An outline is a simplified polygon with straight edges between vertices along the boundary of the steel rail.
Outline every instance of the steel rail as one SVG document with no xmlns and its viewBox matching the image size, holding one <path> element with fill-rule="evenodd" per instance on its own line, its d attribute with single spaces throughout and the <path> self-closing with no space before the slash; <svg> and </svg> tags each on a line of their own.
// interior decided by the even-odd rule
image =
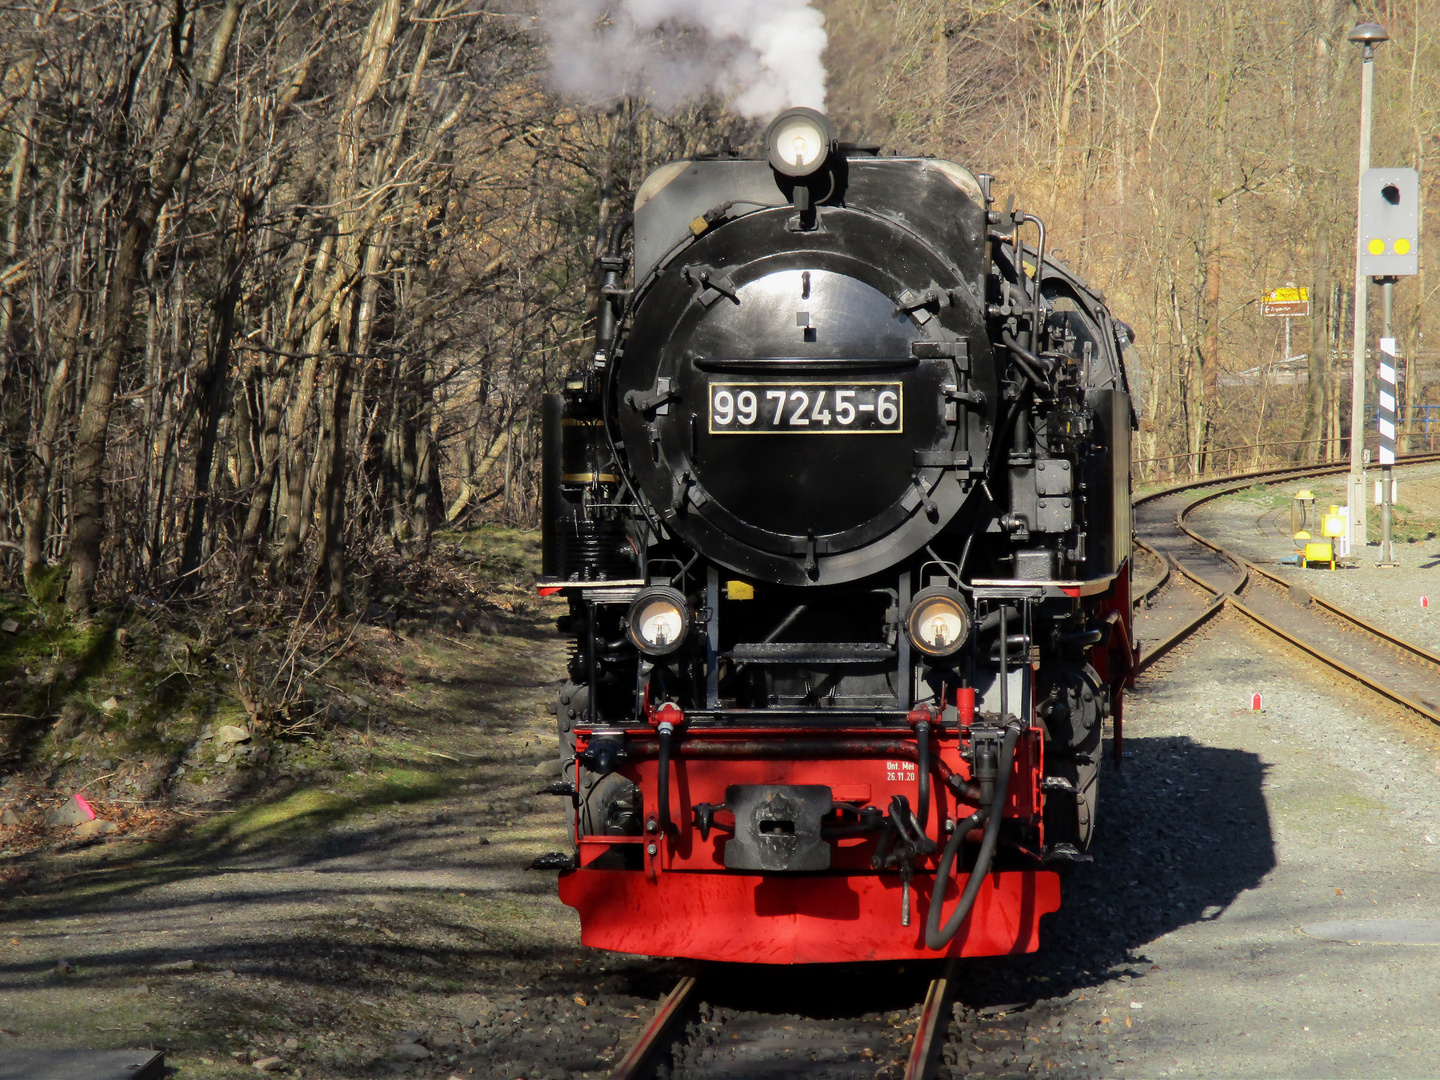
<svg viewBox="0 0 1440 1080">
<path fill-rule="evenodd" d="M 1374 678 L 1273 622 L 1243 602 L 1234 593 L 1219 590 L 1177 562 L 1176 566 L 1180 573 L 1204 590 L 1217 594 L 1216 607 L 1231 606 L 1260 626 L 1330 667 L 1387 698 L 1410 709 L 1434 723 L 1440 724 L 1440 711 L 1412 698 L 1407 694 Z M 1235 558 L 1230 553 L 1221 551 L 1228 558 Z"/>
<path fill-rule="evenodd" d="M 1226 605 L 1233 607 L 1260 626 L 1342 674 L 1435 723 L 1440 724 L 1439 709 L 1373 677 L 1268 619 L 1242 600 L 1239 594 L 1249 582 L 1251 574 L 1288 589 L 1291 583 L 1227 549 L 1187 525 L 1184 518 L 1197 507 L 1244 488 L 1262 478 L 1259 473 L 1235 477 L 1181 507 L 1176 513 L 1175 526 L 1194 542 L 1230 561 L 1241 573 L 1241 580 L 1226 589 L 1210 584 L 1172 558 L 1175 568 L 1186 578 L 1216 598 L 1201 615 L 1170 634 L 1140 658 L 1142 670 Z M 1349 630 L 1367 634 L 1415 659 L 1440 669 L 1440 655 L 1395 635 L 1336 604 L 1311 594 L 1311 599 L 1342 622 Z M 1343 467 L 1327 466 L 1300 470 L 1266 470 L 1272 481 L 1346 471 Z M 1199 487 L 1214 487 L 1213 483 L 1200 481 L 1153 493 L 1138 501 L 1148 501 Z M 1403 464 L 1421 464 L 1440 460 L 1437 454 L 1407 455 Z M 1153 554 L 1159 554 L 1139 539 L 1135 542 Z"/>
<path fill-rule="evenodd" d="M 637 1039 L 610 1073 L 610 1080 L 641 1080 L 653 1075 L 660 1058 L 672 1042 L 676 1027 L 683 1023 L 695 1001 L 699 981 L 694 977 L 688 976 L 681 979 L 664 1001 L 655 1014 L 645 1025 Z"/>
<path fill-rule="evenodd" d="M 1136 672 L 1143 672 L 1225 607 L 1227 595 L 1221 594 L 1191 619 L 1173 630 L 1157 641 L 1146 646 L 1137 662 Z M 1161 561 L 1167 567 L 1165 577 L 1160 584 L 1169 579 L 1169 569 L 1173 562 L 1137 538 L 1135 542 Z M 1177 562 L 1174 566 L 1182 575 L 1189 576 Z M 1144 595 L 1148 596 L 1158 590 L 1158 586 Z"/>
<path fill-rule="evenodd" d="M 903 1080 L 929 1080 L 939 1064 L 942 1048 L 948 1036 L 949 1021 L 948 1014 L 957 981 L 958 963 L 955 957 L 947 960 L 941 974 L 930 983 L 922 1009 Z"/>
<path fill-rule="evenodd" d="M 1440 668 L 1440 655 L 1393 633 L 1335 603 L 1313 593 L 1309 593 L 1311 601 L 1346 623 L 1399 650 L 1410 657 Z M 1193 510 L 1219 497 L 1223 493 L 1210 493 L 1185 506 L 1177 515 L 1177 525 L 1192 539 L 1229 559 L 1243 565 L 1252 572 L 1287 590 L 1292 584 L 1279 575 L 1267 570 L 1240 556 L 1221 547 L 1186 524 L 1184 518 Z"/>
<path fill-rule="evenodd" d="M 1440 725 L 1440 710 L 1366 673 L 1291 632 L 1256 611 L 1241 600 L 1235 588 L 1225 595 L 1181 567 L 1181 572 L 1208 591 L 1217 593 L 1221 603 L 1228 603 L 1261 626 L 1346 676 L 1435 723 Z M 1440 656 L 1383 629 L 1333 603 L 1325 602 L 1324 606 L 1348 625 L 1349 629 L 1369 634 L 1411 656 L 1436 667 L 1440 667 Z M 1262 576 L 1288 588 L 1289 583 L 1260 569 L 1241 556 L 1236 555 L 1186 525 L 1183 519 L 1192 509 L 1216 498 L 1223 493 L 1212 493 L 1192 502 L 1177 513 L 1176 525 L 1194 541 L 1230 560 L 1247 571 L 1255 570 Z"/>
<path fill-rule="evenodd" d="M 609 1080 L 647 1080 L 655 1075 L 668 1049 L 675 1041 L 677 1030 L 698 1006 L 699 980 L 693 976 L 681 979 L 609 1074 Z M 958 963 L 953 957 L 947 960 L 941 974 L 931 981 L 922 1007 L 903 1080 L 932 1080 L 941 1061 L 941 1052 L 948 1035 L 948 1011 L 952 1003 L 957 982 Z"/>
<path fill-rule="evenodd" d="M 1271 483 L 1347 472 L 1348 464 L 1327 463 L 1322 465 L 1284 466 L 1221 477 L 1188 481 L 1145 494 L 1134 500 L 1136 506 L 1197 488 L 1216 488 L 1183 509 L 1179 518 L 1196 506 L 1253 485 L 1257 480 Z M 1227 599 L 1218 595 L 1214 602 L 1192 619 L 1146 649 L 1138 661 L 1137 670 L 1143 671 L 1223 609 Z M 1159 578 L 1140 589 L 1132 598 L 1133 602 L 1148 601 L 1168 583 L 1170 560 L 1137 537 L 1133 543 L 1162 562 L 1166 569 Z M 1352 622 L 1383 639 L 1390 637 L 1386 632 L 1321 597 L 1311 597 L 1323 607 L 1342 619 Z M 1440 453 L 1421 453 L 1399 456 L 1396 465 L 1422 464 L 1440 461 Z M 1278 583 L 1288 585 L 1283 579 L 1247 561 L 1247 569 Z M 1206 546 L 1239 565 L 1243 560 L 1206 542 Z M 1404 650 L 1419 649 L 1399 638 L 1391 643 Z M 1420 648 L 1421 659 L 1440 664 L 1440 659 Z M 1176 522 L 1185 530 L 1184 522 Z M 1207 592 L 1215 592 L 1202 584 Z M 1185 571 L 1175 562 L 1175 568 Z"/>
<path fill-rule="evenodd" d="M 1274 483 L 1289 479 L 1300 479 L 1346 472 L 1349 464 L 1326 463 L 1321 465 L 1287 466 L 1187 481 L 1150 492 L 1133 500 L 1133 505 L 1137 506 L 1197 488 L 1217 488 L 1214 497 L 1244 489 L 1259 481 Z M 1161 590 L 1169 580 L 1168 562 L 1151 547 L 1136 538 L 1135 543 L 1159 559 L 1168 567 L 1158 579 L 1138 590 L 1132 597 L 1133 601 L 1147 600 Z M 1440 454 L 1409 455 L 1397 460 L 1397 464 L 1415 464 L 1440 460 Z"/>
<path fill-rule="evenodd" d="M 1138 603 L 1158 594 L 1169 581 L 1171 570 L 1169 561 L 1162 556 L 1152 548 L 1137 538 L 1133 538 L 1135 545 L 1141 548 L 1158 560 L 1161 565 L 1161 572 L 1155 580 L 1137 589 L 1132 595 L 1132 603 Z"/>
</svg>

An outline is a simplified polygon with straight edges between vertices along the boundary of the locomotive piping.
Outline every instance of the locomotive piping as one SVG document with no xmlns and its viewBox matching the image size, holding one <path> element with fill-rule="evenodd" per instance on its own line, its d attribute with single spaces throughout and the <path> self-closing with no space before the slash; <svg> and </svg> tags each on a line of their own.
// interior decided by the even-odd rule
<svg viewBox="0 0 1440 1080">
<path fill-rule="evenodd" d="M 607 249 L 607 254 L 613 257 L 618 257 L 623 253 L 621 247 L 624 235 L 633 225 L 633 213 L 629 210 L 625 210 L 616 220 L 610 232 Z"/>
<path fill-rule="evenodd" d="M 1030 365 L 1034 364 L 1042 368 L 1046 366 L 1044 361 L 1019 344 L 1017 340 L 1006 330 L 1002 335 L 1002 341 L 1010 351 L 1014 360 L 1033 387 L 1038 389 L 1044 386 L 1048 387 L 1048 381 Z"/>
<path fill-rule="evenodd" d="M 923 836 L 928 818 L 928 809 L 931 793 L 930 768 L 930 723 L 926 720 L 921 720 L 915 726 L 917 754 L 917 807 L 916 818 Z"/>
<path fill-rule="evenodd" d="M 624 267 L 622 252 L 623 237 L 633 223 L 633 214 L 627 210 L 613 223 L 608 240 L 606 253 L 599 261 L 603 272 L 597 316 L 596 351 L 608 355 L 612 349 L 619 320 L 616 301 L 620 279 Z"/>
<path fill-rule="evenodd" d="M 1008 637 L 1007 616 L 1010 609 L 1007 605 L 1002 605 L 999 610 L 999 627 L 1000 641 L 998 674 L 1000 715 L 1004 717 L 1009 715 L 1008 698 L 1008 673 L 1007 669 L 1008 651 Z"/>
<path fill-rule="evenodd" d="M 936 950 L 944 949 L 953 938 L 970 912 L 993 859 L 1007 794 L 1014 753 L 1021 733 L 1020 724 L 1011 722 L 1006 728 L 998 765 L 998 777 L 993 800 L 989 806 L 978 810 L 957 827 L 945 846 L 937 871 L 925 928 L 926 947 Z M 967 834 L 983 820 L 986 826 L 979 853 L 957 905 L 944 926 L 940 926 L 944 889 L 959 849 Z"/>
<path fill-rule="evenodd" d="M 1036 254 L 1034 281 L 1035 301 L 1031 335 L 1032 344 L 1038 351 L 1043 299 L 1042 287 L 1044 270 L 1046 239 L 1046 231 L 1044 223 L 1040 218 L 1030 214 L 1023 214 L 1022 222 L 1030 222 L 1036 225 L 1039 233 Z M 1021 269 L 1023 275 L 1023 263 Z"/>
</svg>

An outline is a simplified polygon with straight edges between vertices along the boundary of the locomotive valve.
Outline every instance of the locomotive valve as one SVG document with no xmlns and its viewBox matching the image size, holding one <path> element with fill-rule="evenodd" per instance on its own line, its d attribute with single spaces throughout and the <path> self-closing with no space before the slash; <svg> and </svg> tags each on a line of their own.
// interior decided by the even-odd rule
<svg viewBox="0 0 1440 1080">
<path fill-rule="evenodd" d="M 973 776 L 980 787 L 982 805 L 989 805 L 993 798 L 996 781 L 998 777 L 998 762 L 1002 733 L 997 730 L 987 731 L 975 730 L 972 737 L 974 769 Z"/>
</svg>

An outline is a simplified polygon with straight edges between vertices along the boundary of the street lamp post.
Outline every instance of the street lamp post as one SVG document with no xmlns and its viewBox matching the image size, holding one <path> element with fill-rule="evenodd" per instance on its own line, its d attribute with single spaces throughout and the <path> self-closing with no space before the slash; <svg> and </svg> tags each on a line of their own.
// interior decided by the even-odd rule
<svg viewBox="0 0 1440 1080">
<path fill-rule="evenodd" d="M 1348 522 L 1352 552 L 1362 549 L 1366 542 L 1366 496 L 1362 458 L 1364 435 L 1365 374 L 1367 334 L 1367 281 L 1360 265 L 1360 218 L 1361 204 L 1357 177 L 1357 200 L 1356 265 L 1354 300 L 1354 327 L 1350 434 L 1349 515 Z M 1359 177 L 1370 168 L 1374 70 L 1374 46 L 1390 39 L 1383 27 L 1375 23 L 1358 24 L 1347 36 L 1348 40 L 1361 46 L 1362 62 L 1362 81 L 1359 148 Z"/>
</svg>

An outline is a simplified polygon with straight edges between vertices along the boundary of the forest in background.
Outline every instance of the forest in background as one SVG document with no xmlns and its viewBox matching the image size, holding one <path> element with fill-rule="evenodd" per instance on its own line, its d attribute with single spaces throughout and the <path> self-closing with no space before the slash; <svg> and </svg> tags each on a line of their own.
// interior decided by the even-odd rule
<svg viewBox="0 0 1440 1080">
<path fill-rule="evenodd" d="M 1429 307 L 1436 285 L 1424 266 L 1436 231 L 1425 210 L 1436 188 L 1426 161 L 1440 134 L 1440 61 L 1433 6 L 1420 0 L 1362 5 L 1341 0 L 1079 0 L 1051 3 L 1006 3 L 999 0 L 831 0 L 832 26 L 854 25 L 858 32 L 832 38 L 832 112 L 903 150 L 948 156 L 989 172 L 1046 221 L 1059 257 L 1105 292 L 1113 311 L 1137 329 L 1144 370 L 1139 382 L 1143 421 L 1135 453 L 1146 480 L 1242 467 L 1273 458 L 1326 459 L 1348 454 L 1361 49 L 1345 37 L 1359 21 L 1380 21 L 1392 40 L 1377 47 L 1372 165 L 1416 167 L 1422 180 L 1421 273 L 1395 285 L 1394 323 L 1401 353 L 1401 428 L 1411 449 L 1427 445 L 1423 405 L 1440 403 L 1440 352 Z M 1261 316 L 1260 296 L 1286 284 L 1310 289 L 1311 317 L 1292 320 L 1290 353 L 1286 357 L 1284 320 Z M 1380 289 L 1370 288 L 1370 347 L 1380 332 Z M 876 63 L 865 42 L 891 41 Z M 1428 445 L 1440 438 L 1437 408 Z M 1372 362 L 1367 400 L 1374 405 Z"/>
<path fill-rule="evenodd" d="M 658 112 L 639 91 L 606 100 L 564 99 L 549 88 L 545 25 L 525 4 L 472 0 L 105 0 L 85 6 L 18 0 L 0 15 L 0 583 L 82 613 L 126 597 L 309 601 L 337 612 L 363 603 L 376 575 L 402 576 L 429 550 L 435 530 L 487 520 L 533 524 L 538 502 L 539 399 L 587 349 L 598 288 L 592 260 L 645 175 L 660 162 L 726 147 L 756 150 L 764 120 L 739 117 L 712 95 Z M 1277 5 L 1259 0 L 817 0 L 826 17 L 829 110 L 849 138 L 954 159 L 991 174 L 1046 222 L 1060 258 L 1100 288 L 1140 338 L 1143 427 L 1135 453 L 1148 477 L 1342 452 L 1347 421 L 1360 54 L 1344 36 L 1362 17 L 1382 21 L 1393 39 L 1378 48 L 1373 162 L 1426 168 L 1440 125 L 1434 20 L 1419 0 L 1367 8 L 1332 0 Z M 1406 405 L 1440 401 L 1423 259 L 1435 229 L 1426 218 L 1419 275 L 1395 288 Z M 1292 328 L 1306 383 L 1273 387 L 1266 370 L 1284 359 L 1281 322 L 1259 316 L 1259 295 L 1288 281 L 1311 289 L 1312 316 Z"/>
</svg>

